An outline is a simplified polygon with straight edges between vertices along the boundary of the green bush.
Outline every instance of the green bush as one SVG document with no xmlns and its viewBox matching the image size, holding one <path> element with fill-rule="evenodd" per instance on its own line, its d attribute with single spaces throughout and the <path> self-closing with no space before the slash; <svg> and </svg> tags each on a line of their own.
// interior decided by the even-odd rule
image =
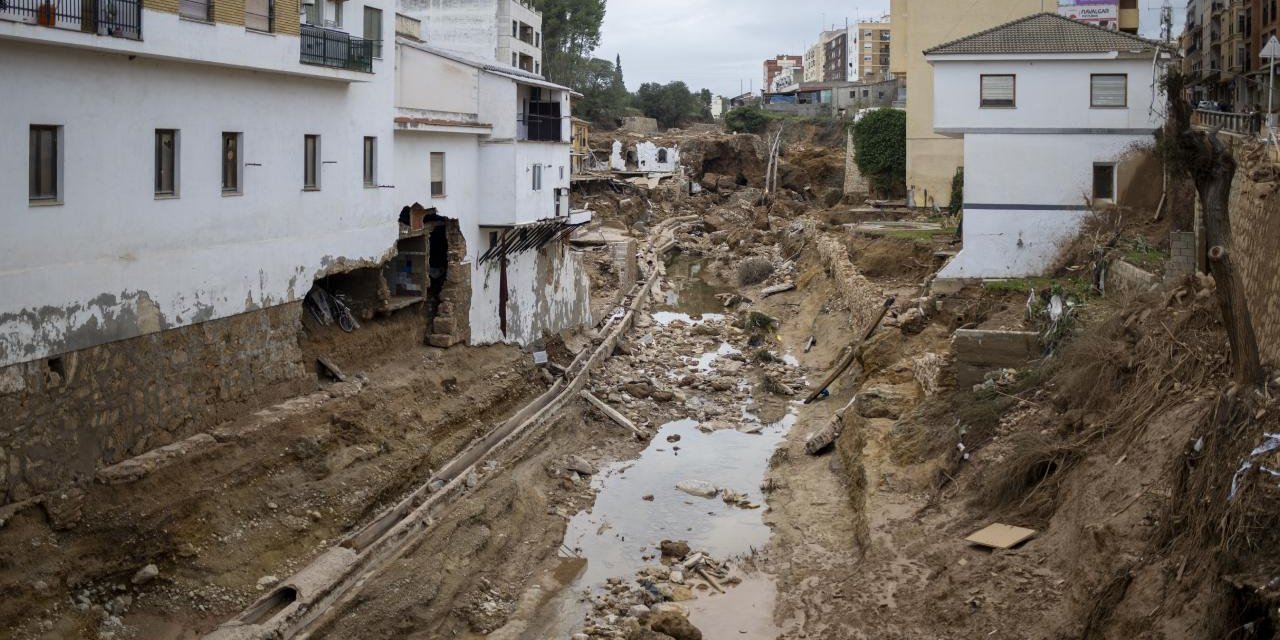
<svg viewBox="0 0 1280 640">
<path fill-rule="evenodd" d="M 963 207 L 964 193 L 964 171 L 963 167 L 958 167 L 952 181 L 951 192 L 951 197 L 948 209 L 951 215 L 955 215 L 959 213 Z"/>
<path fill-rule="evenodd" d="M 769 113 L 761 109 L 753 107 L 739 107 L 728 112 L 725 116 L 726 125 L 731 132 L 738 133 L 763 134 L 772 118 Z"/>
<path fill-rule="evenodd" d="M 861 173 L 871 181 L 872 187 L 881 193 L 888 194 L 900 191 L 905 187 L 906 167 L 906 111 L 889 108 L 882 108 L 865 115 L 854 127 L 856 146 L 856 161 Z"/>
</svg>

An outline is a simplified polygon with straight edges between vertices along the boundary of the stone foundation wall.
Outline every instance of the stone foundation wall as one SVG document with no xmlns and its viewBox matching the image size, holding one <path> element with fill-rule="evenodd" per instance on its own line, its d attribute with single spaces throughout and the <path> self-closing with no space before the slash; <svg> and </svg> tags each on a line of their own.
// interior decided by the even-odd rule
<svg viewBox="0 0 1280 640">
<path fill-rule="evenodd" d="M 298 340 L 303 303 L 295 302 L 205 323 L 106 344 L 46 359 L 0 368 L 0 504 L 6 504 L 92 478 L 95 470 L 194 434 L 243 412 L 316 389 L 317 381 L 304 364 Z"/>
<path fill-rule="evenodd" d="M 1232 259 L 1243 283 L 1264 365 L 1280 368 L 1280 192 L 1280 166 L 1266 159 L 1260 147 L 1253 145 L 1237 151 L 1239 166 L 1233 185 L 1230 202 L 1230 212 L 1232 228 Z"/>
<path fill-rule="evenodd" d="M 457 221 L 448 221 L 446 228 L 448 239 L 448 268 L 436 317 L 431 321 L 427 341 L 429 345 L 444 348 L 467 343 L 471 337 L 469 314 L 470 314 L 472 291 L 472 267 L 466 257 L 467 253 L 466 242 Z"/>
</svg>

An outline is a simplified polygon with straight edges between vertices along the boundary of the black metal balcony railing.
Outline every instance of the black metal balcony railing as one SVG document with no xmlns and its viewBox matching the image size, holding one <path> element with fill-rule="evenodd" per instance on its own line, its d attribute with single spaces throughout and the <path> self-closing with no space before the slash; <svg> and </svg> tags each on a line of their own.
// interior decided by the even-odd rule
<svg viewBox="0 0 1280 640">
<path fill-rule="evenodd" d="M 0 0 L 0 19 L 7 19 L 50 27 L 131 39 L 141 39 L 141 0 Z"/>
<path fill-rule="evenodd" d="M 372 73 L 373 41 L 360 38 L 351 37 L 348 33 L 307 24 L 302 24 L 301 29 L 301 42 L 300 63 Z"/>
<path fill-rule="evenodd" d="M 518 139 L 528 141 L 563 142 L 561 117 L 557 114 L 547 114 L 543 115 L 522 113 L 517 116 L 518 131 Z M 554 107 L 560 107 L 556 103 Z"/>
</svg>

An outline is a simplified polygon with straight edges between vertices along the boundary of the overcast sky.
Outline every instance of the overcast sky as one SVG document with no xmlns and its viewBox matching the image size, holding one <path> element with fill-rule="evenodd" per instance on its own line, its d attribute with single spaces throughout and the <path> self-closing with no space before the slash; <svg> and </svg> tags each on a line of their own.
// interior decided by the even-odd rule
<svg viewBox="0 0 1280 640">
<path fill-rule="evenodd" d="M 889 0 L 862 0 L 858 2 L 817 0 L 608 0 L 601 45 L 594 55 L 611 60 L 621 53 L 624 76 L 629 89 L 635 90 L 641 83 L 683 80 L 695 91 L 705 87 L 720 95 L 733 96 L 751 87 L 760 90 L 763 60 L 782 53 L 800 55 L 813 43 L 824 24 L 844 24 L 846 16 L 849 21 L 878 17 L 888 12 Z M 1159 0 L 1142 0 L 1141 26 L 1144 35 L 1159 35 Z M 1179 32 L 1186 0 L 1174 0 L 1175 32 Z"/>
</svg>

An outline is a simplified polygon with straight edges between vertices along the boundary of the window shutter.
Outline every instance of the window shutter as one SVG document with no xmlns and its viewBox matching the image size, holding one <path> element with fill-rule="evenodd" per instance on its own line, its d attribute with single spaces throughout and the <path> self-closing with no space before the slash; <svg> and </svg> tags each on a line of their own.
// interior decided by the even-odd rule
<svg viewBox="0 0 1280 640">
<path fill-rule="evenodd" d="M 1010 75 L 981 76 L 981 106 L 1012 107 L 1015 103 L 1015 77 Z"/>
<path fill-rule="evenodd" d="M 1095 107 L 1123 107 L 1127 105 L 1127 75 L 1093 75 L 1091 79 L 1091 105 Z"/>
</svg>

